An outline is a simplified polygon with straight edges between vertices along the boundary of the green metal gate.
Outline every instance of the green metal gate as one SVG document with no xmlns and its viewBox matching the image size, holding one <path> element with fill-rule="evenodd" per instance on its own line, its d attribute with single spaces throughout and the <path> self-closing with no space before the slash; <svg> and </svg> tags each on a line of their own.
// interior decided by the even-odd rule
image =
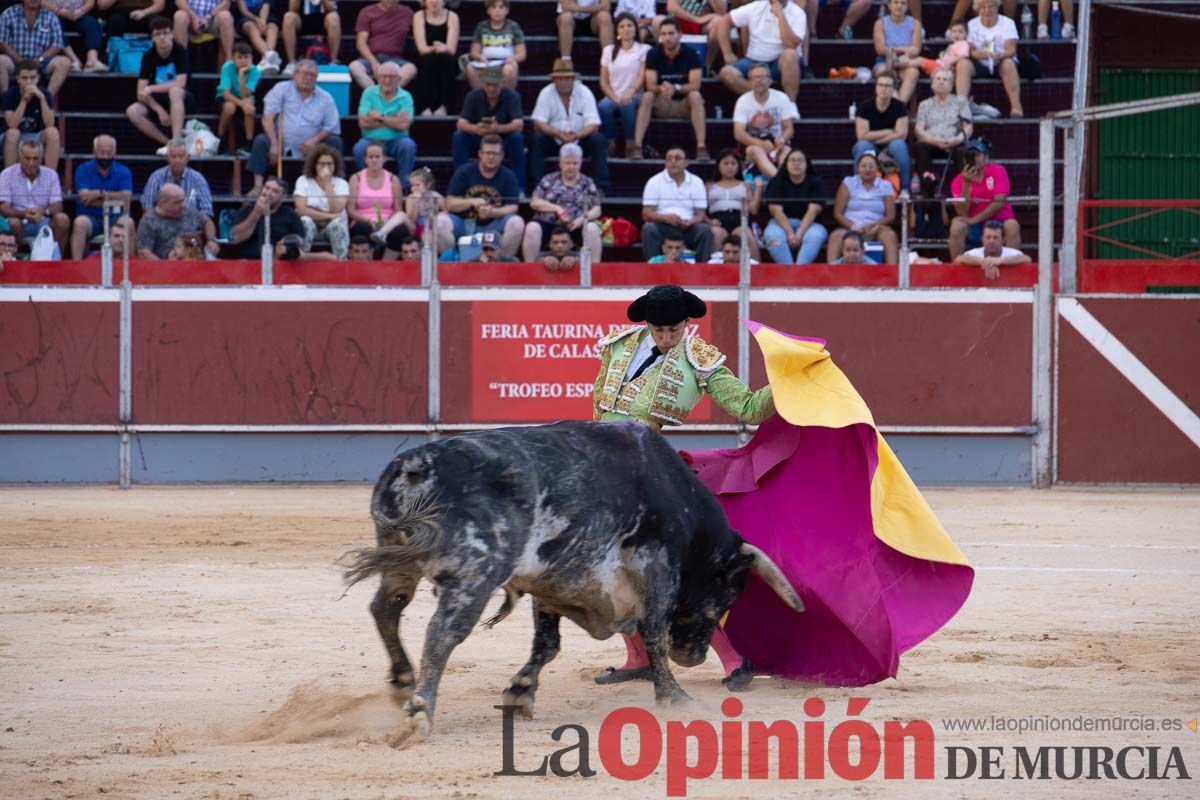
<svg viewBox="0 0 1200 800">
<path fill-rule="evenodd" d="M 1096 199 L 1200 199 L 1200 105 L 1101 120 L 1098 129 L 1098 167 Z M 1100 74 L 1098 103 L 1107 104 L 1200 91 L 1200 69 L 1144 69 L 1102 68 Z M 1105 230 L 1105 236 L 1172 257 L 1200 249 L 1200 216 L 1174 211 L 1116 225 Z M 1150 258 L 1145 254 L 1121 246 L 1100 242 L 1091 257 L 1121 259 Z M 1083 224 L 1103 224 L 1138 214 L 1138 209 L 1098 209 L 1096 219 Z"/>
</svg>

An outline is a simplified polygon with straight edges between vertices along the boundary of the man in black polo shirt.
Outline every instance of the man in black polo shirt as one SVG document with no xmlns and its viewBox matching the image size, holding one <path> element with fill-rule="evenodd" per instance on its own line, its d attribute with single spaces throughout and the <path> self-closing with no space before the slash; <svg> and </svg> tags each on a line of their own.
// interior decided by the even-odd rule
<svg viewBox="0 0 1200 800">
<path fill-rule="evenodd" d="M 270 215 L 270 242 L 275 245 L 288 234 L 297 234 L 302 241 L 306 235 L 300 218 L 292 207 L 282 203 L 287 192 L 287 185 L 281 178 L 270 177 L 265 182 L 258 198 L 237 212 L 231 232 L 232 244 L 240 245 L 238 254 L 241 259 L 254 259 L 260 258 L 264 235 L 264 217 Z"/>
<path fill-rule="evenodd" d="M 646 55 L 645 70 L 646 90 L 641 99 L 635 125 L 635 145 L 630 157 L 641 158 L 644 137 L 652 117 L 679 118 L 690 117 L 696 141 L 696 160 L 708 160 L 705 131 L 706 111 L 701 91 L 702 61 L 694 49 L 682 46 L 679 25 L 673 18 L 667 18 L 660 24 L 659 43 Z"/>
</svg>

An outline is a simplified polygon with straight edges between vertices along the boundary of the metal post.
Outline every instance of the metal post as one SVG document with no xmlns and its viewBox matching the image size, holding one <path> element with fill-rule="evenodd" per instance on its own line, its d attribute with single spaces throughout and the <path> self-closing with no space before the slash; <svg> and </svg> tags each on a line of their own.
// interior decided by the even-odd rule
<svg viewBox="0 0 1200 800">
<path fill-rule="evenodd" d="M 112 251 L 110 239 L 110 223 L 109 214 L 110 204 L 106 202 L 102 204 L 103 242 L 101 249 L 101 286 L 110 288 L 113 284 L 113 272 Z"/>
<path fill-rule="evenodd" d="M 263 237 L 263 242 L 261 248 L 261 285 L 269 285 L 273 284 L 273 267 L 274 249 L 271 243 L 270 225 L 270 213 L 264 213 L 263 218 L 264 222 Z M 259 202 L 256 198 L 255 202 Z"/>
<path fill-rule="evenodd" d="M 742 198 L 740 227 L 743 232 L 743 241 L 740 249 L 738 291 L 738 318 L 740 322 L 750 319 L 750 298 L 751 272 L 749 238 L 753 234 L 749 226 L 748 197 Z M 748 385 L 750 377 L 750 333 L 745 324 L 738 324 L 738 377 Z M 738 439 L 739 444 L 745 444 L 750 436 L 744 424 L 739 426 Z"/>
<path fill-rule="evenodd" d="M 1074 294 L 1077 286 L 1077 242 L 1076 235 L 1078 222 L 1079 180 L 1079 164 L 1077 157 L 1075 126 L 1064 128 L 1064 143 L 1063 230 L 1062 241 L 1059 253 L 1059 292 L 1065 294 Z"/>
<path fill-rule="evenodd" d="M 436 251 L 437 227 L 437 203 L 428 195 L 421 199 L 424 206 L 423 215 L 425 223 L 422 235 L 421 264 L 421 283 L 422 287 L 428 287 L 435 278 L 437 255 Z"/>
<path fill-rule="evenodd" d="M 433 269 L 429 286 L 428 323 L 428 413 L 430 424 L 435 428 L 431 433 L 431 438 L 437 438 L 436 426 L 440 423 L 440 335 L 441 327 L 440 286 L 437 280 L 436 269 Z"/>
<path fill-rule="evenodd" d="M 906 289 L 910 287 L 910 253 L 908 245 L 908 211 L 911 200 L 901 196 L 899 204 L 902 218 L 901 223 L 901 244 L 898 259 L 898 276 L 899 288 Z"/>
<path fill-rule="evenodd" d="M 580 286 L 589 287 L 592 285 L 592 256 L 591 251 L 588 245 L 588 231 L 591 223 L 588 219 L 588 215 L 590 211 L 590 205 L 585 198 L 583 209 L 583 216 L 584 220 L 582 240 L 583 244 L 580 254 Z"/>
<path fill-rule="evenodd" d="M 1038 280 L 1035 292 L 1033 330 L 1034 335 L 1033 414 L 1037 428 L 1033 441 L 1033 461 L 1034 485 L 1042 489 L 1051 484 L 1051 443 L 1052 393 L 1051 388 L 1052 352 L 1051 348 L 1053 303 L 1052 291 L 1054 187 L 1054 160 L 1055 146 L 1053 120 L 1044 117 L 1039 124 L 1039 175 Z"/>
<path fill-rule="evenodd" d="M 131 485 L 131 445 L 128 427 L 132 422 L 132 368 L 131 364 L 132 334 L 132 293 L 129 266 L 129 246 L 132 241 L 126 224 L 126 245 L 124 249 L 120 293 L 119 318 L 119 421 L 123 427 L 120 440 L 119 453 L 119 484 L 121 489 L 129 489 Z"/>
</svg>

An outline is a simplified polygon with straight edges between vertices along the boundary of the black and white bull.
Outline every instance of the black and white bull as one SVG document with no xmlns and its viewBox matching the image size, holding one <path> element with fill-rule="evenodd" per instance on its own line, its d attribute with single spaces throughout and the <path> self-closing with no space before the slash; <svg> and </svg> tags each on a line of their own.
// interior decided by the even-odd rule
<svg viewBox="0 0 1200 800">
<path fill-rule="evenodd" d="M 743 590 L 750 570 L 762 577 L 794 610 L 804 606 L 776 564 L 730 529 L 721 505 L 661 435 L 638 423 L 564 422 L 546 426 L 501 429 L 454 436 L 400 454 L 386 467 L 375 488 L 371 508 L 379 546 L 355 552 L 345 576 L 351 585 L 378 572 L 383 580 L 370 608 L 391 660 L 391 679 L 398 702 L 406 703 L 408 719 L 390 743 L 424 739 L 430 732 L 439 682 L 452 650 L 470 633 L 497 587 L 506 589 L 506 600 L 491 625 L 508 614 L 521 594 L 533 595 L 534 635 L 531 658 L 514 677 L 502 700 L 531 715 L 540 671 L 560 650 L 559 620 L 565 616 L 597 639 L 639 633 L 645 642 L 658 703 L 686 699 L 666 660 L 690 667 L 704 661 L 714 627 Z M 422 577 L 435 583 L 438 605 L 426 631 L 419 683 L 399 637 L 399 622 Z"/>
</svg>

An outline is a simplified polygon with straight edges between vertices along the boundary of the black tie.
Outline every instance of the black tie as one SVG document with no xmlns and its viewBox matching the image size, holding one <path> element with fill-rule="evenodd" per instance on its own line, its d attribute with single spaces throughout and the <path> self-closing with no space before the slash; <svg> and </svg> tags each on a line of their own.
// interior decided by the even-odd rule
<svg viewBox="0 0 1200 800">
<path fill-rule="evenodd" d="M 651 347 L 651 352 L 643 363 L 638 367 L 630 380 L 635 380 L 653 364 L 662 354 L 658 347 Z"/>
</svg>

